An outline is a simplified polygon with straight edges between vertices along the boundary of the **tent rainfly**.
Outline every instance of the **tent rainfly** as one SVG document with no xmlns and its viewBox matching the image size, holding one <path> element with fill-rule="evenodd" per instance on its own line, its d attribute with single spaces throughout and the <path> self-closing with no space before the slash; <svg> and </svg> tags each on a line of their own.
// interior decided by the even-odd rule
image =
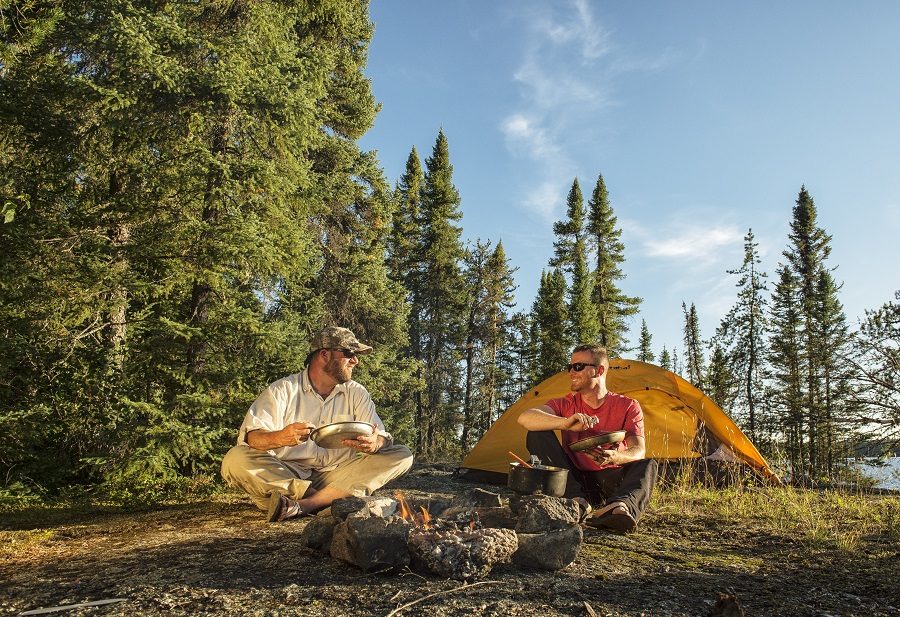
<svg viewBox="0 0 900 617">
<path fill-rule="evenodd" d="M 647 457 L 659 460 L 692 459 L 712 454 L 715 450 L 720 458 L 742 462 L 771 480 L 778 482 L 777 477 L 752 442 L 716 403 L 684 379 L 660 367 L 634 360 L 612 359 L 607 381 L 608 390 L 631 397 L 640 403 L 644 416 Z M 545 380 L 527 392 L 496 421 L 464 459 L 459 470 L 460 474 L 468 477 L 482 475 L 496 479 L 507 474 L 509 460 L 507 452 L 511 451 L 527 460 L 529 455 L 526 446 L 526 431 L 516 420 L 524 410 L 540 406 L 550 399 L 564 396 L 570 391 L 568 373 L 561 372 Z"/>
</svg>

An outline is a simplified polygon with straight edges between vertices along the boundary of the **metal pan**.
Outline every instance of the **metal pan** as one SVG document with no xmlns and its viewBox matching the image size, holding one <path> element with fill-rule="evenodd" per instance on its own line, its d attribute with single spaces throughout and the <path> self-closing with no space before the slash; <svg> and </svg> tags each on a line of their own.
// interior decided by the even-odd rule
<svg viewBox="0 0 900 617">
<path fill-rule="evenodd" d="M 315 429 L 310 433 L 310 439 L 320 447 L 327 449 L 336 449 L 347 448 L 341 442 L 346 439 L 354 439 L 362 435 L 372 435 L 375 429 L 372 425 L 364 422 L 354 421 L 338 422 L 322 426 Z"/>
<path fill-rule="evenodd" d="M 612 443 L 617 443 L 623 441 L 626 435 L 626 431 L 614 431 L 602 433 L 570 443 L 569 448 L 575 452 L 581 452 L 602 445 Z"/>
</svg>

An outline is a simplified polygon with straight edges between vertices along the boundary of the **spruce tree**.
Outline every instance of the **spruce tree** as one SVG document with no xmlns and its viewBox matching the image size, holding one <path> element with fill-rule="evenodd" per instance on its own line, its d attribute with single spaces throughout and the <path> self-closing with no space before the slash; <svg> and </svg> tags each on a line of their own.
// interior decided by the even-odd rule
<svg viewBox="0 0 900 617">
<path fill-rule="evenodd" d="M 420 225 L 422 229 L 420 252 L 422 256 L 421 314 L 423 318 L 422 329 L 425 387 L 425 414 L 418 425 L 417 451 L 427 456 L 432 456 L 456 443 L 455 435 L 460 423 L 459 413 L 462 400 L 459 364 L 465 329 L 465 287 L 460 268 L 463 250 L 460 240 L 461 230 L 455 223 L 461 219 L 459 194 L 453 183 L 448 142 L 442 130 L 438 134 L 431 156 L 426 161 L 426 170 L 423 186 Z"/>
<path fill-rule="evenodd" d="M 802 374 L 802 315 L 798 282 L 791 269 L 784 265 L 779 265 L 776 274 L 778 278 L 772 296 L 769 323 L 770 328 L 768 361 L 770 381 L 769 404 L 778 415 L 778 421 L 774 429 L 783 434 L 785 448 L 792 474 L 796 477 L 803 477 L 808 470 L 808 457 L 804 436 L 806 432 L 804 419 L 804 384 Z"/>
<path fill-rule="evenodd" d="M 738 382 L 731 369 L 731 364 L 724 348 L 718 340 L 712 340 L 710 359 L 704 379 L 706 389 L 705 393 L 720 407 L 727 412 L 730 413 L 737 392 Z"/>
<path fill-rule="evenodd" d="M 664 345 L 660 354 L 659 364 L 662 368 L 674 372 L 674 366 L 672 358 L 667 348 Z"/>
<path fill-rule="evenodd" d="M 468 320 L 466 329 L 465 358 L 466 375 L 462 426 L 460 436 L 460 444 L 464 452 L 468 449 L 471 435 L 480 436 L 488 429 L 494 414 L 499 412 L 498 395 L 508 377 L 498 365 L 501 348 L 510 337 L 507 311 L 512 306 L 515 286 L 512 276 L 514 271 L 510 267 L 501 243 L 492 249 L 489 242 L 476 241 L 476 245 L 465 252 L 465 273 L 467 288 Z"/>
<path fill-rule="evenodd" d="M 767 289 L 765 282 L 766 273 L 759 271 L 760 260 L 757 243 L 750 228 L 744 239 L 744 258 L 740 268 L 726 272 L 740 276 L 736 284 L 738 288 L 737 301 L 723 319 L 717 331 L 717 340 L 724 348 L 731 372 L 740 379 L 742 385 L 735 402 L 746 417 L 746 424 L 751 440 L 756 443 L 759 438 L 757 417 L 762 400 L 767 308 L 767 301 L 763 294 Z"/>
<path fill-rule="evenodd" d="M 384 183 L 373 154 L 360 152 L 355 142 L 371 125 L 377 108 L 363 70 L 372 29 L 365 5 L 325 4 L 315 10 L 289 4 L 165 5 L 102 2 L 30 8 L 22 23 L 3 22 L 0 82 L 0 200 L 15 217 L 1 229 L 3 308 L 19 304 L 17 294 L 41 300 L 3 313 L 2 322 L 23 325 L 22 334 L 4 349 L 22 361 L 4 364 L 3 383 L 22 384 L 5 392 L 3 409 L 19 409 L 38 430 L 27 433 L 15 471 L 48 483 L 105 481 L 125 492 L 147 496 L 185 474 L 215 470 L 248 403 L 267 382 L 299 367 L 310 332 L 326 321 L 341 319 L 375 344 L 385 382 L 404 377 L 391 358 L 393 345 L 403 343 L 405 310 L 379 261 L 388 209 Z M 36 452 L 51 452 L 58 459 L 32 456 Z"/>
<path fill-rule="evenodd" d="M 567 309 L 565 301 L 566 283 L 561 270 L 557 268 L 551 272 L 542 271 L 540 287 L 531 312 L 531 337 L 534 342 L 536 356 L 530 381 L 535 384 L 559 372 L 569 362 L 571 347 L 566 336 Z"/>
<path fill-rule="evenodd" d="M 900 442 L 900 291 L 895 291 L 894 300 L 885 303 L 880 308 L 866 311 L 866 316 L 855 339 L 850 359 L 850 366 L 854 374 L 854 388 L 848 400 L 848 418 L 864 437 L 878 444 L 883 454 L 887 455 L 892 445 Z"/>
<path fill-rule="evenodd" d="M 421 217 L 421 196 L 424 179 L 419 156 L 414 146 L 407 159 L 405 170 L 397 183 L 393 196 L 393 208 L 391 220 L 391 231 L 387 246 L 387 260 L 389 276 L 402 286 L 404 295 L 409 307 L 407 322 L 408 344 L 404 351 L 407 357 L 415 361 L 415 366 L 410 369 L 410 375 L 416 376 L 397 395 L 398 414 L 411 419 L 414 428 L 422 425 L 426 407 L 423 391 L 424 376 L 423 309 L 421 301 L 424 263 L 421 257 L 422 238 Z M 417 443 L 415 429 L 408 443 Z"/>
<path fill-rule="evenodd" d="M 639 311 L 642 298 L 625 295 L 620 286 L 626 278 L 621 266 L 625 261 L 625 247 L 621 240 L 621 230 L 617 228 L 617 219 L 609 202 L 608 191 L 600 173 L 588 205 L 588 220 L 587 229 L 589 241 L 596 253 L 596 265 L 593 275 L 593 303 L 598 313 L 599 325 L 599 343 L 607 347 L 613 355 L 620 355 L 628 351 L 627 345 L 628 319 Z"/>
<path fill-rule="evenodd" d="M 576 177 L 567 198 L 567 220 L 556 222 L 553 229 L 558 239 L 554 242 L 555 253 L 550 266 L 560 267 L 570 276 L 571 285 L 568 289 L 568 340 L 577 344 L 587 344 L 597 342 L 599 330 L 596 308 L 591 300 L 592 279 L 588 263 L 588 246 L 584 222 L 585 211 L 581 189 Z"/>
<path fill-rule="evenodd" d="M 655 357 L 651 347 L 652 337 L 647 326 L 646 321 L 642 319 L 641 331 L 638 349 L 637 359 L 643 362 L 653 363 Z"/>
<path fill-rule="evenodd" d="M 844 397 L 834 380 L 835 375 L 829 363 L 835 358 L 844 357 L 846 352 L 846 327 L 842 309 L 837 299 L 838 288 L 825 265 L 830 253 L 830 236 L 818 226 L 815 203 L 805 187 L 801 187 L 793 212 L 789 236 L 790 245 L 783 255 L 796 283 L 797 302 L 801 317 L 799 328 L 800 369 L 804 383 L 803 411 L 805 418 L 806 466 L 813 472 L 828 473 L 833 465 L 835 443 L 833 437 L 835 417 Z"/>
<path fill-rule="evenodd" d="M 703 390 L 705 368 L 702 348 L 703 344 L 700 333 L 699 319 L 693 302 L 689 310 L 683 301 L 682 305 L 684 320 L 685 365 L 689 382 L 696 387 Z"/>
<path fill-rule="evenodd" d="M 488 261 L 488 276 L 486 280 L 485 308 L 485 323 L 483 339 L 483 351 L 481 361 L 483 378 L 480 388 L 482 395 L 482 413 L 478 427 L 479 436 L 484 434 L 506 407 L 501 400 L 499 394 L 513 377 L 512 372 L 503 369 L 500 360 L 502 350 L 514 338 L 509 311 L 515 303 L 514 295 L 516 287 L 513 276 L 517 268 L 512 268 L 505 252 L 502 242 L 498 242 Z"/>
</svg>

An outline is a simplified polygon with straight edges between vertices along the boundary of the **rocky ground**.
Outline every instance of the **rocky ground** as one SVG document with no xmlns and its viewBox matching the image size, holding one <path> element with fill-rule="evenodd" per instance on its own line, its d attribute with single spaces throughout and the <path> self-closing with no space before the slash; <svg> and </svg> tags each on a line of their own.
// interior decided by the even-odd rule
<svg viewBox="0 0 900 617">
<path fill-rule="evenodd" d="M 740 615 L 900 615 L 900 550 L 894 534 L 872 534 L 845 544 L 830 538 L 815 542 L 747 519 L 738 523 L 701 510 L 688 516 L 669 505 L 650 510 L 636 533 L 620 536 L 586 528 L 584 545 L 576 562 L 560 572 L 540 572 L 507 565 L 497 566 L 486 580 L 468 584 L 428 577 L 410 571 L 366 573 L 303 547 L 298 538 L 307 521 L 270 524 L 238 494 L 214 501 L 137 513 L 99 512 L 78 516 L 64 513 L 3 515 L 0 537 L 0 615 L 16 615 L 34 609 L 101 600 L 124 599 L 112 604 L 67 610 L 62 615 L 428 615 L 434 617 L 478 614 L 508 617 L 520 615 Z M 450 467 L 420 466 L 394 486 L 410 495 L 427 494 L 450 496 L 474 485 L 453 479 Z"/>
</svg>

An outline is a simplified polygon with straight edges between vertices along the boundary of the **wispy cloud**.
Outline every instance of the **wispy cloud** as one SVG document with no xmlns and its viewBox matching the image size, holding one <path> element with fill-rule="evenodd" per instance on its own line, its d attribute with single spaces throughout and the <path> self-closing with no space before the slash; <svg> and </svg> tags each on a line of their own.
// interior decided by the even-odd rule
<svg viewBox="0 0 900 617">
<path fill-rule="evenodd" d="M 650 258 L 666 260 L 680 267 L 703 267 L 713 264 L 726 264 L 731 268 L 732 256 L 742 252 L 744 232 L 730 223 L 709 221 L 704 223 L 687 224 L 682 222 L 656 222 L 652 228 L 633 220 L 622 220 L 623 232 L 636 240 L 641 253 Z M 682 219 L 703 220 L 703 217 L 692 214 L 678 217 Z M 725 254 L 730 259 L 724 260 Z"/>
<path fill-rule="evenodd" d="M 511 78 L 520 85 L 520 100 L 499 123 L 507 147 L 513 155 L 533 163 L 535 170 L 526 189 L 530 196 L 521 202 L 533 213 L 549 222 L 561 213 L 568 188 L 575 176 L 596 173 L 596 169 L 580 170 L 575 151 L 589 141 L 596 147 L 596 141 L 589 134 L 603 128 L 603 112 L 614 104 L 615 78 L 626 71 L 658 70 L 672 61 L 667 56 L 649 61 L 629 57 L 614 45 L 611 34 L 594 13 L 595 5 L 586 0 L 573 0 L 565 4 L 536 2 L 523 9 L 518 5 L 517 19 L 523 20 L 525 37 L 522 58 Z"/>
<path fill-rule="evenodd" d="M 692 228 L 687 228 L 676 231 L 675 235 L 661 234 L 661 237 L 649 237 L 645 239 L 644 248 L 647 255 L 653 257 L 697 261 L 695 260 L 710 261 L 716 260 L 722 248 L 726 247 L 731 251 L 741 242 L 742 234 L 736 229 L 732 227 L 718 227 L 700 226 Z"/>
</svg>

